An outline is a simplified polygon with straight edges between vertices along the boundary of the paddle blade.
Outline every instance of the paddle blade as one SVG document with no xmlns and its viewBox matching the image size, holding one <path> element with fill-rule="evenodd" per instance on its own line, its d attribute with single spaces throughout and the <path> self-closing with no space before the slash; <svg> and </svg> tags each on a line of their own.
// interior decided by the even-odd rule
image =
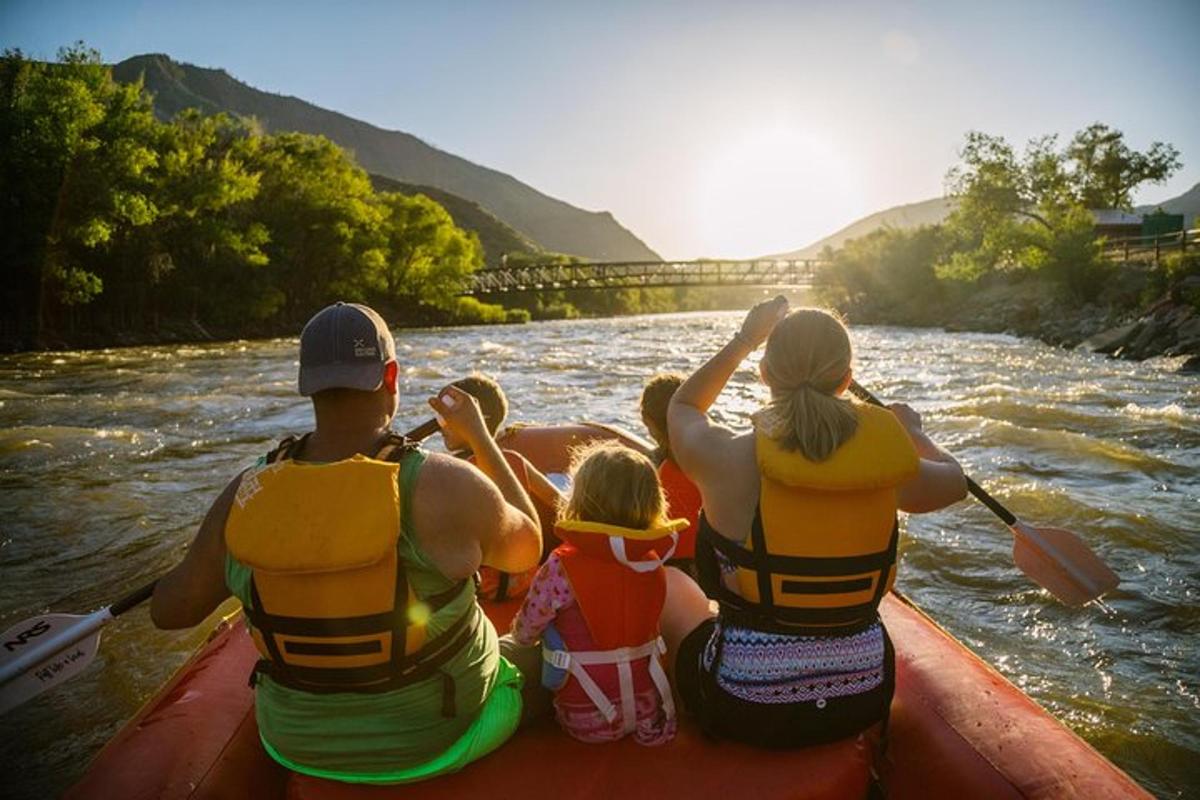
<svg viewBox="0 0 1200 800">
<path fill-rule="evenodd" d="M 1010 528 L 1014 534 L 1013 557 L 1018 567 L 1029 577 L 1067 605 L 1080 606 L 1096 599 L 1119 585 L 1119 578 L 1087 545 L 1079 536 L 1066 529 L 1035 527 L 1019 521 Z"/>
<path fill-rule="evenodd" d="M 97 628 L 87 636 L 47 653 L 46 657 L 26 667 L 0 684 L 0 714 L 73 677 L 84 670 L 94 660 L 99 644 L 100 632 Z M 24 648 L 62 637 L 91 618 L 86 616 L 62 614 L 47 614 L 24 621 L 6 631 L 0 641 L 0 670 L 15 663 L 24 653 Z"/>
</svg>

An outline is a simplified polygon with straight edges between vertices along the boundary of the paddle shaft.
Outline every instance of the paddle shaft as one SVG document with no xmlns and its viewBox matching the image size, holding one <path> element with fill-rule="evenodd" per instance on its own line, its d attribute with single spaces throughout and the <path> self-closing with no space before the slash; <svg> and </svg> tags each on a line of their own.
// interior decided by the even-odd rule
<svg viewBox="0 0 1200 800">
<path fill-rule="evenodd" d="M 1009 526 L 1015 525 L 1018 520 L 1006 507 L 991 495 L 964 472 L 964 477 L 968 491 Z M 851 393 L 863 400 L 874 405 L 883 407 L 884 403 L 856 381 L 852 380 L 849 387 Z"/>
</svg>

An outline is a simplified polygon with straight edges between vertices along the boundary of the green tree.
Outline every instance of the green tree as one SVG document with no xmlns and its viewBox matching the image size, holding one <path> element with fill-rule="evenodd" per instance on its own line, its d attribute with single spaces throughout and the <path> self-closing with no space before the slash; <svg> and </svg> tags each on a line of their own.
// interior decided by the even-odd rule
<svg viewBox="0 0 1200 800">
<path fill-rule="evenodd" d="M 944 256 L 948 238 L 938 226 L 924 226 L 913 230 L 884 228 L 847 242 L 838 250 L 827 249 L 823 256 L 829 263 L 817 273 L 814 290 L 819 301 L 853 315 L 861 315 L 869 319 L 920 324 L 937 318 L 946 291 L 935 275 L 935 264 Z"/>
<path fill-rule="evenodd" d="M 325 137 L 294 133 L 285 133 L 263 137 L 251 167 L 260 173 L 260 189 L 253 202 L 253 217 L 264 225 L 271 239 L 262 248 L 268 257 L 271 282 L 280 293 L 279 310 L 291 321 L 303 318 L 332 299 L 363 300 L 380 287 L 379 277 L 386 260 L 386 250 L 381 232 L 383 213 L 365 172 L 354 164 L 348 154 Z"/>
<path fill-rule="evenodd" d="M 58 64 L 31 62 L 18 51 L 6 51 L 0 63 L 0 155 L 7 234 L 2 252 L 10 278 L 5 305 L 13 306 L 18 318 L 26 320 L 34 338 L 40 338 L 55 309 L 88 303 L 102 292 L 105 267 L 111 265 L 111 251 L 135 229 L 154 223 L 158 211 L 149 195 L 151 171 L 158 161 L 154 145 L 160 128 L 151 111 L 149 99 L 140 86 L 115 84 L 97 52 L 78 44 L 60 51 Z"/>
<path fill-rule="evenodd" d="M 1143 182 L 1164 180 L 1180 166 L 1177 150 L 1168 144 L 1155 143 L 1144 153 L 1131 150 L 1123 141 L 1123 134 L 1099 123 L 1077 133 L 1069 145 L 1061 149 L 1054 135 L 1032 139 L 1020 156 L 1003 138 L 975 131 L 968 133 L 959 164 L 947 174 L 948 191 L 959 203 L 945 225 L 956 242 L 938 267 L 941 277 L 970 281 L 999 270 L 1044 270 L 1075 296 L 1090 299 L 1099 291 L 1105 270 L 1092 230 L 1089 208 L 1129 207 L 1131 194 Z"/>
<path fill-rule="evenodd" d="M 1070 162 L 1072 178 L 1079 202 L 1088 208 L 1109 208 L 1132 209 L 1132 192 L 1143 183 L 1162 183 L 1182 166 L 1179 152 L 1173 145 L 1155 141 L 1145 153 L 1131 150 L 1124 141 L 1124 133 L 1097 122 L 1078 132 L 1066 149 L 1065 156 Z"/>
<path fill-rule="evenodd" d="M 195 322 L 202 316 L 226 322 L 244 316 L 260 320 L 276 312 L 280 295 L 264 278 L 261 268 L 269 262 L 263 248 L 270 239 L 269 230 L 253 216 L 251 203 L 258 194 L 261 176 L 253 167 L 261 140 L 252 124 L 221 114 L 207 117 L 192 109 L 180 113 L 162 135 L 160 167 L 156 174 L 155 197 L 161 216 L 137 257 L 152 267 L 141 286 L 154 292 L 153 316 L 158 317 L 160 287 L 166 287 L 169 303 L 185 312 Z"/>
<path fill-rule="evenodd" d="M 412 196 L 386 191 L 378 196 L 383 210 L 382 235 L 386 257 L 381 271 L 383 296 L 393 303 L 410 304 L 424 302 L 447 308 L 457 293 L 468 287 L 472 272 L 483 265 L 483 252 L 477 234 L 457 228 L 448 212 L 439 204 L 422 194 Z"/>
</svg>

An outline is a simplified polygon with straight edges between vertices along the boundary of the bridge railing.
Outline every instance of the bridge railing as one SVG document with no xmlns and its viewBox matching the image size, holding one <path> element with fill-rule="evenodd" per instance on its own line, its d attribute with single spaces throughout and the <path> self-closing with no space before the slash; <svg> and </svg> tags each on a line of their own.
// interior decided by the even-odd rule
<svg viewBox="0 0 1200 800">
<path fill-rule="evenodd" d="M 822 263 L 816 260 L 783 260 L 761 259 L 748 261 L 722 260 L 634 262 L 596 262 L 510 266 L 476 272 L 474 276 L 474 286 L 470 293 L 475 295 L 572 289 L 652 288 L 699 286 L 811 286 L 817 267 Z"/>
<path fill-rule="evenodd" d="M 1185 253 L 1200 247 L 1200 229 L 1193 229 L 1165 234 L 1107 239 L 1102 246 L 1102 253 L 1107 259 L 1124 262 L 1151 261 L 1156 264 L 1166 254 L 1176 252 Z"/>
</svg>

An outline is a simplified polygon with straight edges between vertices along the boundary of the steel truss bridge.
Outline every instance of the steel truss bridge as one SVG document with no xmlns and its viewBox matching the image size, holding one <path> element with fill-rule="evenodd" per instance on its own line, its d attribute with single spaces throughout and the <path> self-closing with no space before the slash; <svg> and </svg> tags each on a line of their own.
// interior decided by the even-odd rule
<svg viewBox="0 0 1200 800">
<path fill-rule="evenodd" d="M 827 262 L 816 260 L 783 260 L 761 259 L 748 261 L 726 260 L 619 262 L 601 262 L 507 266 L 474 272 L 473 286 L 463 294 L 477 296 L 525 292 L 541 292 L 572 289 L 603 289 L 726 286 L 811 287 L 816 271 Z"/>
</svg>

